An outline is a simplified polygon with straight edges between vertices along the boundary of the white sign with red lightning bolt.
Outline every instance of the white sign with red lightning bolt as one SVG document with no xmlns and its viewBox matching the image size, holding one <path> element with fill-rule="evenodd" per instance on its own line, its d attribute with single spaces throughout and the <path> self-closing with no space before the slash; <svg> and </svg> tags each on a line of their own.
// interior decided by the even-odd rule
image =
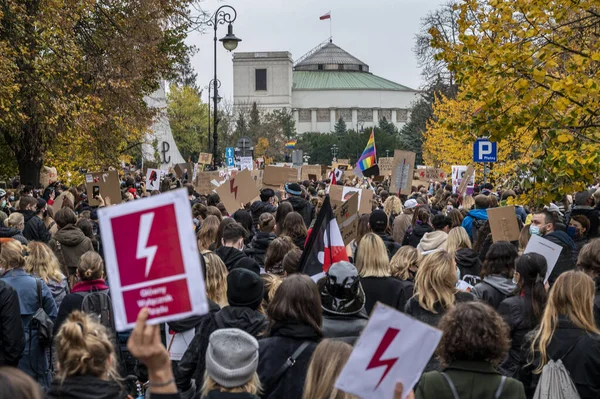
<svg viewBox="0 0 600 399">
<path fill-rule="evenodd" d="M 336 382 L 334 387 L 362 398 L 385 399 L 393 399 L 395 383 L 401 382 L 405 388 L 403 398 L 407 395 L 417 382 L 422 372 L 435 350 L 442 336 L 441 331 L 407 316 L 401 312 L 377 302 L 369 321 L 359 338 L 349 359 Z"/>
</svg>

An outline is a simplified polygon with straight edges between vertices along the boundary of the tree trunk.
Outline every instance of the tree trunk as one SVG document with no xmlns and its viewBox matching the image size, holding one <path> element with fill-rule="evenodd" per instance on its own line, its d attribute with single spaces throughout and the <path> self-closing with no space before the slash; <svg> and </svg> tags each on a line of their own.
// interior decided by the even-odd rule
<svg viewBox="0 0 600 399">
<path fill-rule="evenodd" d="M 29 160 L 17 159 L 20 178 L 21 184 L 27 185 L 31 185 L 35 187 L 38 187 L 40 183 L 40 174 L 42 166 L 42 161 L 34 162 Z"/>
</svg>

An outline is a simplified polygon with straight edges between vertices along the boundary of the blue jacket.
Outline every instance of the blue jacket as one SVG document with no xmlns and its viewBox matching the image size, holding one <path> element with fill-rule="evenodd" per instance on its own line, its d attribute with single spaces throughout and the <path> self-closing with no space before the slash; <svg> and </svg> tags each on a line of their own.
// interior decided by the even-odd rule
<svg viewBox="0 0 600 399">
<path fill-rule="evenodd" d="M 30 330 L 30 322 L 32 317 L 39 308 L 38 301 L 36 279 L 28 274 L 22 269 L 11 269 L 1 279 L 14 288 L 17 292 L 19 299 L 21 319 L 25 336 L 25 348 L 23 356 L 20 361 L 18 368 L 32 377 L 46 389 L 50 386 L 51 378 L 50 370 L 47 353 L 50 348 L 42 348 L 39 343 L 36 330 Z M 42 291 L 42 307 L 51 319 L 55 320 L 57 315 L 57 307 L 48 286 L 40 279 Z"/>
<path fill-rule="evenodd" d="M 470 238 L 473 242 L 473 233 L 472 228 L 474 219 L 484 220 L 488 221 L 488 215 L 486 209 L 476 209 L 469 211 L 468 215 L 463 219 L 462 226 L 466 231 Z"/>
</svg>

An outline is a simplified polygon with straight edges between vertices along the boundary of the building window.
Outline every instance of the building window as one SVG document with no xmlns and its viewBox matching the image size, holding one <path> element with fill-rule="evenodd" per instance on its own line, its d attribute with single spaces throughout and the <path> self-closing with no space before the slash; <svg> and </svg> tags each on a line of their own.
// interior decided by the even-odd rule
<svg viewBox="0 0 600 399">
<path fill-rule="evenodd" d="M 318 70 L 323 70 L 324 69 L 323 64 L 318 64 Z"/>
<path fill-rule="evenodd" d="M 267 89 L 267 70 L 265 69 L 256 69 L 255 72 L 255 90 L 258 91 L 266 91 Z"/>
</svg>

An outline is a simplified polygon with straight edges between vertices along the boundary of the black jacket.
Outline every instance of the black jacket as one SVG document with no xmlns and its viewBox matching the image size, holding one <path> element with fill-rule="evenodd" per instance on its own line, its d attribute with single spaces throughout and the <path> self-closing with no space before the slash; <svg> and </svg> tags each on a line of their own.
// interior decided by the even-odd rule
<svg viewBox="0 0 600 399">
<path fill-rule="evenodd" d="M 334 338 L 342 340 L 352 346 L 368 322 L 368 315 L 364 309 L 356 314 L 339 314 L 323 308 L 323 323 L 322 328 L 324 338 Z"/>
<path fill-rule="evenodd" d="M 275 323 L 271 330 L 269 337 L 259 341 L 259 363 L 257 371 L 263 387 L 262 399 L 282 399 L 301 398 L 303 391 L 306 376 L 312 355 L 322 335 L 309 326 L 290 322 L 288 323 Z M 303 342 L 309 342 L 309 344 L 296 360 L 295 364 L 274 384 L 271 379 L 281 367 Z"/>
<path fill-rule="evenodd" d="M 244 307 L 238 307 L 228 306 L 215 313 L 210 313 L 204 316 L 202 320 L 196 329 L 197 332 L 178 365 L 176 372 L 176 380 L 178 388 L 182 392 L 188 391 L 191 387 L 191 380 L 192 378 L 199 382 L 203 381 L 205 369 L 205 358 L 210 334 L 218 329 L 229 328 L 238 328 L 252 335 L 257 338 L 267 327 L 267 321 L 263 315 L 257 311 Z M 201 385 L 202 384 L 198 384 L 198 389 Z"/>
<path fill-rule="evenodd" d="M 292 239 L 296 247 L 302 251 L 304 250 L 306 240 L 306 236 L 298 236 L 300 237 L 295 237 Z"/>
<path fill-rule="evenodd" d="M 600 328 L 600 277 L 596 277 L 595 280 L 596 288 L 594 300 L 594 308 L 593 306 L 594 313 L 595 323 L 598 328 Z"/>
<path fill-rule="evenodd" d="M 403 242 L 403 245 L 408 245 L 412 246 L 416 248 L 420 242 L 425 233 L 431 232 L 434 230 L 433 227 L 427 224 L 422 225 L 417 223 L 413 228 L 408 229 Z"/>
<path fill-rule="evenodd" d="M 391 277 L 362 277 L 360 280 L 366 296 L 365 309 L 368 315 L 370 314 L 377 301 L 399 310 L 402 311 L 413 292 L 412 285 Z"/>
<path fill-rule="evenodd" d="M 507 278 L 500 275 L 490 275 L 484 277 L 483 281 L 475 285 L 471 292 L 475 297 L 486 302 L 495 309 L 498 309 L 500 303 L 513 293 L 517 286 L 512 282 L 512 278 Z"/>
<path fill-rule="evenodd" d="M 173 332 L 178 333 L 182 333 L 195 328 L 195 332 L 197 333 L 205 315 L 201 316 L 191 316 L 187 318 L 175 321 L 168 322 L 169 327 Z M 219 305 L 211 300 L 207 298 L 209 306 L 209 313 L 213 313 L 217 312 L 221 309 Z"/>
<path fill-rule="evenodd" d="M 265 256 L 268 246 L 276 237 L 273 233 L 265 233 L 259 231 L 253 237 L 249 247 L 245 251 L 246 255 L 252 258 L 264 269 L 264 261 Z"/>
<path fill-rule="evenodd" d="M 88 376 L 74 376 L 66 378 L 61 384 L 60 378 L 55 378 L 47 394 L 47 399 L 125 399 L 127 395 L 117 383 L 113 381 L 106 381 L 96 377 Z"/>
<path fill-rule="evenodd" d="M 213 252 L 219 256 L 226 266 L 228 271 L 230 271 L 235 268 L 237 263 L 242 259 L 246 257 L 246 254 L 242 251 L 238 250 L 237 248 L 231 247 L 222 246 L 217 249 Z"/>
<path fill-rule="evenodd" d="M 303 217 L 306 227 L 309 228 L 313 219 L 315 215 L 315 209 L 312 204 L 308 201 L 298 196 L 292 196 L 285 201 L 289 202 L 292 206 L 294 211 L 298 213 Z"/>
<path fill-rule="evenodd" d="M 21 244 L 26 245 L 28 244 L 28 240 L 24 237 L 20 231 L 14 228 L 7 227 L 1 226 L 0 229 L 0 238 L 12 238 L 20 242 Z"/>
<path fill-rule="evenodd" d="M 376 233 L 383 241 L 386 247 L 388 254 L 389 259 L 391 260 L 391 259 L 396 253 L 401 246 L 401 245 L 395 242 L 393 238 L 389 234 L 383 233 Z"/>
<path fill-rule="evenodd" d="M 456 264 L 459 269 L 461 274 L 461 278 L 467 275 L 470 275 L 479 277 L 481 272 L 482 265 L 481 261 L 476 253 L 472 249 L 468 248 L 461 248 L 456 252 L 455 257 Z"/>
<path fill-rule="evenodd" d="M 564 231 L 554 231 L 551 233 L 547 234 L 542 237 L 552 242 L 563 247 L 557 262 L 549 277 L 548 282 L 552 285 L 560 274 L 567 271 L 575 269 L 576 265 L 573 261 L 572 254 L 575 246 L 573 241 Z"/>
<path fill-rule="evenodd" d="M 507 298 L 499 305 L 498 311 L 510 329 L 511 346 L 507 357 L 501 365 L 500 368 L 503 374 L 510 377 L 517 377 L 520 360 L 522 346 L 528 333 L 537 327 L 538 321 L 534 314 L 530 291 L 523 296 L 518 295 Z"/>
<path fill-rule="evenodd" d="M 36 216 L 34 211 L 26 210 L 18 211 L 23 214 L 25 223 L 25 227 L 23 231 L 23 235 L 27 240 L 32 241 L 41 241 L 45 243 L 49 243 L 51 236 L 42 219 Z"/>
<path fill-rule="evenodd" d="M 259 397 L 249 393 L 245 392 L 222 392 L 216 389 L 209 392 L 206 396 L 202 397 L 202 399 L 259 399 Z M 151 396 L 154 397 L 154 395 Z"/>
<path fill-rule="evenodd" d="M 25 345 L 25 337 L 21 319 L 19 299 L 17 292 L 14 288 L 0 279 L 0 366 L 6 366 L 17 367 L 23 353 Z"/>
<path fill-rule="evenodd" d="M 585 399 L 600 398 L 600 335 L 589 333 L 577 327 L 566 316 L 559 316 L 558 325 L 547 347 L 547 354 L 549 359 L 556 360 L 561 359 L 573 382 L 581 398 Z M 523 383 L 527 397 L 532 398 L 540 378 L 540 374 L 533 373 L 540 363 L 539 354 L 535 353 L 532 364 L 528 364 L 528 357 L 531 357 L 530 348 L 529 340 L 523 347 L 520 358 L 520 365 L 519 380 Z M 529 338 L 534 334 L 530 334 Z"/>
<path fill-rule="evenodd" d="M 259 223 L 260 216 L 264 213 L 275 213 L 277 208 L 268 202 L 264 202 L 259 200 L 253 203 L 250 208 L 250 212 L 252 217 L 253 222 L 253 226 L 256 228 Z"/>
<path fill-rule="evenodd" d="M 577 215 L 581 215 L 585 216 L 589 219 L 590 223 L 590 227 L 587 233 L 587 237 L 590 239 L 595 238 L 600 236 L 600 230 L 599 232 L 600 224 L 600 210 L 589 207 L 585 207 L 577 206 L 572 209 L 570 216 L 571 218 Z"/>
</svg>

